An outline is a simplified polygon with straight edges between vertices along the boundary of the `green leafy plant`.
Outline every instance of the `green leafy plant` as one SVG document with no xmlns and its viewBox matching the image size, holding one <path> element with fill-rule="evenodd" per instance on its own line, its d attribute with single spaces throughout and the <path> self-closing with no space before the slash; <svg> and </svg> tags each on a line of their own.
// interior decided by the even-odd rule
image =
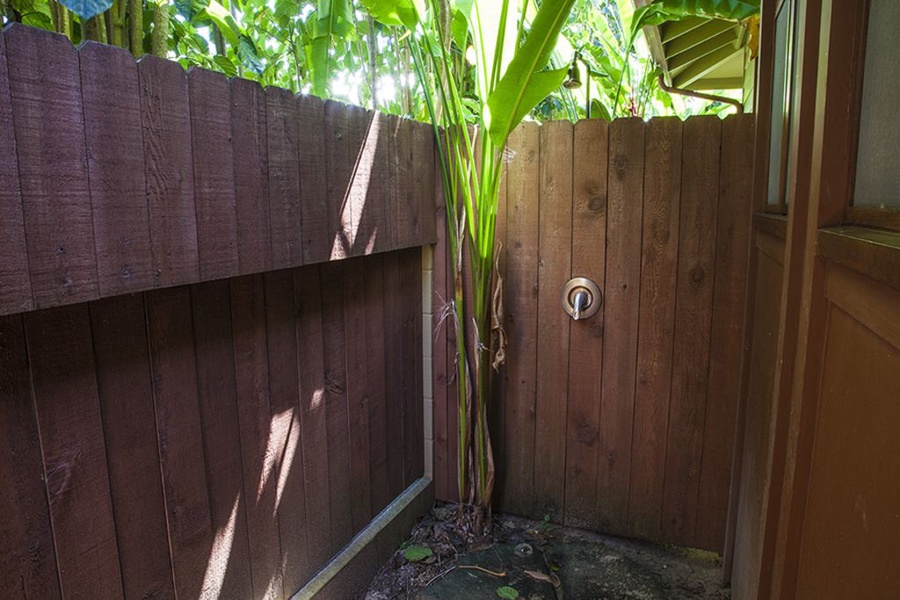
<svg viewBox="0 0 900 600">
<path fill-rule="evenodd" d="M 500 598 L 511 600 L 516 600 L 519 596 L 518 591 L 514 588 L 510 586 L 502 586 L 497 588 L 495 594 Z"/>
<path fill-rule="evenodd" d="M 412 545 L 404 549 L 403 555 L 406 560 L 410 562 L 419 562 L 433 556 L 433 551 L 428 547 L 416 545 Z"/>
</svg>

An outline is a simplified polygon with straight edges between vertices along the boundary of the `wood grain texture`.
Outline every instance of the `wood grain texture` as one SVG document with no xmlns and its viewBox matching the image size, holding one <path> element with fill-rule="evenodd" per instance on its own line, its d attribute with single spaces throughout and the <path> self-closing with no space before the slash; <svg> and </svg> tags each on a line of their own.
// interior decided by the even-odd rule
<svg viewBox="0 0 900 600">
<path fill-rule="evenodd" d="M 123 591 L 110 488 L 93 353 L 91 346 L 90 317 L 86 303 L 47 311 L 28 313 L 25 317 L 25 328 L 33 385 L 33 395 L 45 467 L 47 492 L 62 595 L 75 597 L 120 597 Z"/>
<path fill-rule="evenodd" d="M 534 479 L 536 370 L 537 366 L 537 314 L 535 303 L 537 296 L 537 272 L 539 232 L 539 212 L 529 195 L 539 188 L 540 138 L 538 125 L 524 124 L 511 134 L 508 144 L 511 157 L 508 162 L 507 223 L 507 237 L 510 256 L 516 256 L 517 260 L 510 260 L 507 265 L 506 293 L 507 303 L 506 327 L 509 338 L 508 353 L 511 358 L 507 366 L 505 430 L 518 432 L 506 437 L 504 454 L 510 467 L 500 500 L 503 510 L 515 515 L 530 515 L 533 509 Z M 447 419 L 456 419 L 454 411 Z"/>
<path fill-rule="evenodd" d="M 44 480 L 45 475 L 33 402 L 25 334 L 21 315 L 0 317 L 0 457 L 0 509 L 4 515 L 0 543 L 0 596 L 12 599 L 56 599 L 61 598 L 56 558 Z"/>
<path fill-rule="evenodd" d="M 540 216 L 537 317 L 537 391 L 536 406 L 534 500 L 532 516 L 549 515 L 553 522 L 563 522 L 566 467 L 566 441 L 567 403 L 562 401 L 569 396 L 567 363 L 569 356 L 569 331 L 571 319 L 561 308 L 559 303 L 560 291 L 571 276 L 573 153 L 574 130 L 570 122 L 545 123 L 541 128 L 540 181 Z"/>
<path fill-rule="evenodd" d="M 666 453 L 662 530 L 663 540 L 689 540 L 694 538 L 699 491 L 710 354 L 710 338 L 715 271 L 716 236 L 721 136 L 721 120 L 714 116 L 691 118 L 683 125 L 682 182 L 681 188 L 679 245 L 671 392 Z"/>
<path fill-rule="evenodd" d="M 165 597 L 174 595 L 174 581 L 170 564 L 165 502 L 160 471 L 144 301 L 140 294 L 100 300 L 89 305 L 99 394 L 119 555 L 125 598 Z"/>
<path fill-rule="evenodd" d="M 234 276 L 239 273 L 236 200 L 234 183 L 231 100 L 230 83 L 223 74 L 193 67 L 188 74 L 191 109 L 191 129 L 194 159 L 194 186 L 200 265 L 200 278 L 204 281 Z"/>
<path fill-rule="evenodd" d="M 410 248 L 399 253 L 399 272 L 400 294 L 403 300 L 399 308 L 402 326 L 400 342 L 402 382 L 401 390 L 403 435 L 403 484 L 404 490 L 423 474 L 423 447 L 422 348 L 422 306 L 421 302 L 422 276 L 421 250 L 417 248 Z"/>
<path fill-rule="evenodd" d="M 239 272 L 243 274 L 258 273 L 268 270 L 271 265 L 271 238 L 269 217 L 268 176 L 268 152 L 265 92 L 259 84 L 244 79 L 236 78 L 231 81 L 231 97 L 233 157 Z"/>
<path fill-rule="evenodd" d="M 80 66 L 88 172 L 93 218 L 93 228 L 100 296 L 109 296 L 153 288 L 152 261 L 147 203 L 138 74 L 137 67 L 131 54 L 126 50 L 89 41 L 78 50 Z"/>
<path fill-rule="evenodd" d="M 433 429 L 433 464 L 435 497 L 440 500 L 450 500 L 450 490 L 456 488 L 455 483 L 450 477 L 450 467 L 455 464 L 455 458 L 449 454 L 449 422 L 456 416 L 450 414 L 451 397 L 449 391 L 449 381 L 452 374 L 452 368 L 448 361 L 452 353 L 449 345 L 447 332 L 450 323 L 443 321 L 445 307 L 451 298 L 449 278 L 450 266 L 449 246 L 447 241 L 446 208 L 441 177 L 436 177 L 435 190 L 436 243 L 433 252 L 433 288 L 432 303 L 433 313 L 431 325 L 433 334 L 432 369 L 433 410 L 434 414 Z M 503 498 L 502 489 L 498 489 L 496 497 Z M 505 188 L 500 201 L 506 204 Z M 503 403 L 503 396 L 499 396 L 499 404 Z M 495 453 L 498 446 L 495 442 Z"/>
<path fill-rule="evenodd" d="M 645 128 L 645 151 L 643 228 L 639 336 L 632 453 L 632 465 L 628 517 L 630 531 L 639 537 L 659 539 L 663 497 L 666 438 L 670 394 L 673 334 L 671 326 L 675 312 L 679 219 L 679 188 L 671 183 L 681 179 L 681 160 L 682 124 L 677 118 L 651 120 Z"/>
<path fill-rule="evenodd" d="M 300 205 L 302 226 L 302 256 L 304 264 L 330 260 L 331 240 L 327 227 L 328 215 L 326 186 L 325 143 L 325 113 L 323 101 L 317 97 L 303 95 L 297 97 L 297 117 L 299 121 L 299 169 L 301 197 Z"/>
<path fill-rule="evenodd" d="M 385 508 L 392 498 L 389 491 L 387 423 L 386 407 L 387 403 L 384 347 L 385 329 L 384 287 L 383 276 L 383 257 L 375 256 L 366 260 L 362 283 L 365 287 L 366 341 L 367 368 L 366 375 L 369 396 L 368 411 L 370 457 L 369 461 L 370 475 L 371 513 L 375 515 Z"/>
<path fill-rule="evenodd" d="M 146 305 L 160 463 L 166 504 L 170 551 L 176 594 L 194 598 L 210 588 L 204 586 L 204 577 L 214 536 L 210 512 L 200 410 L 198 397 L 190 297 L 188 288 L 174 288 L 147 293 Z"/>
<path fill-rule="evenodd" d="M 607 349 L 603 357 L 597 504 L 599 530 L 619 534 L 627 533 L 628 500 L 630 487 L 639 318 L 643 214 L 644 150 L 644 123 L 639 118 L 614 120 L 609 127 L 607 230 L 605 276 L 604 321 L 614 325 L 604 328 L 604 344 Z"/>
<path fill-rule="evenodd" d="M 353 174 L 347 191 L 352 212 L 352 230 L 353 240 L 350 255 L 359 256 L 370 254 L 374 251 L 376 230 L 368 222 L 373 209 L 370 205 L 377 205 L 382 197 L 381 187 L 374 176 L 374 170 L 377 164 L 378 139 L 377 132 L 373 135 L 372 128 L 375 123 L 373 113 L 357 107 L 351 107 L 351 115 L 349 124 L 350 142 L 350 155 L 346 158 L 353 167 Z M 383 221 L 384 212 L 375 207 L 373 213 Z M 429 164 L 429 170 L 433 170 Z"/>
<path fill-rule="evenodd" d="M 138 62 L 146 188 L 155 287 L 165 287 L 198 281 L 200 277 L 196 214 L 194 202 L 194 184 L 189 95 L 186 75 L 179 64 L 146 55 Z"/>
<path fill-rule="evenodd" d="M 403 380 L 401 339 L 403 326 L 401 305 L 403 301 L 400 291 L 400 268 L 397 253 L 384 254 L 383 270 L 384 310 L 384 336 L 383 345 L 385 376 L 385 399 L 388 487 L 390 497 L 394 497 L 402 492 L 404 479 L 402 391 Z"/>
<path fill-rule="evenodd" d="M 5 215 L 0 224 L 0 314 L 9 314 L 31 310 L 33 306 L 25 233 L 24 217 L 19 178 L 19 168 L 10 94 L 9 72 L 6 53 L 6 36 L 0 31 L 0 147 L 5 149 L 0 155 L 0 179 L 3 183 L 0 187 L 0 214 Z"/>
<path fill-rule="evenodd" d="M 66 37 L 19 25 L 13 25 L 4 30 L 9 76 L 9 85 L 23 206 L 30 276 L 35 308 L 44 308 L 93 299 L 99 296 L 91 205 L 85 152 L 84 121 L 77 53 Z"/>
<path fill-rule="evenodd" d="M 234 353 L 234 366 L 243 474 L 243 495 L 245 503 L 253 598 L 271 600 L 283 598 L 281 552 L 277 518 L 272 518 L 276 511 L 277 487 L 273 482 L 277 460 L 275 449 L 269 442 L 275 421 L 269 405 L 269 380 L 266 324 L 264 276 L 254 275 L 230 280 L 231 311 Z"/>
<path fill-rule="evenodd" d="M 191 286 L 191 304 L 193 316 L 198 391 L 211 520 L 215 538 L 205 571 L 205 580 L 212 582 L 217 597 L 250 597 L 252 587 L 246 513 L 246 499 L 243 495 L 243 474 L 234 368 L 235 364 L 232 337 L 230 295 L 229 282 L 223 280 Z"/>
<path fill-rule="evenodd" d="M 299 125 L 298 103 L 290 92 L 284 89 L 268 87 L 266 91 L 269 200 L 272 246 L 272 267 L 276 269 L 303 265 L 303 251 L 301 241 L 301 219 L 299 145 L 298 131 Z"/>
<path fill-rule="evenodd" d="M 413 200 L 419 208 L 419 218 L 420 226 L 418 234 L 419 245 L 432 244 L 436 243 L 436 221 L 433 217 L 435 185 L 438 178 L 439 169 L 432 158 L 436 157 L 434 128 L 428 123 L 412 122 L 413 136 L 411 148 L 412 156 L 413 180 Z"/>
<path fill-rule="evenodd" d="M 368 189 L 366 197 L 366 203 L 361 212 L 361 219 L 357 234 L 360 239 L 365 241 L 367 252 L 376 253 L 392 248 L 392 233 L 394 222 L 390 203 L 391 187 L 392 183 L 388 174 L 390 143 L 389 145 L 390 123 L 388 116 L 377 111 L 372 115 L 366 138 L 366 147 L 374 152 L 371 159 L 371 170 L 368 174 Z M 436 165 L 432 165 L 431 170 L 434 175 Z"/>
<path fill-rule="evenodd" d="M 602 380 L 604 349 L 604 309 L 601 303 L 600 311 L 588 320 L 572 322 L 570 329 L 568 368 L 568 402 L 566 431 L 565 498 L 565 523 L 580 527 L 596 527 L 596 521 Z M 571 268 L 572 276 L 590 278 L 604 291 L 607 227 L 608 124 L 598 119 L 579 122 L 574 126 Z"/>
</svg>

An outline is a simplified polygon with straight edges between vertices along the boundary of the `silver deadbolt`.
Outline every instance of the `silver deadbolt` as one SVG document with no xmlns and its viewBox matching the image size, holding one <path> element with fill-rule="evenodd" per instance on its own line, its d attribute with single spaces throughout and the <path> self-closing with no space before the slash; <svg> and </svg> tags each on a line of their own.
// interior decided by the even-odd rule
<svg viewBox="0 0 900 600">
<path fill-rule="evenodd" d="M 567 281 L 562 290 L 561 301 L 563 310 L 576 321 L 591 317 L 598 311 L 602 303 L 602 295 L 596 283 L 584 277 L 577 277 Z"/>
</svg>

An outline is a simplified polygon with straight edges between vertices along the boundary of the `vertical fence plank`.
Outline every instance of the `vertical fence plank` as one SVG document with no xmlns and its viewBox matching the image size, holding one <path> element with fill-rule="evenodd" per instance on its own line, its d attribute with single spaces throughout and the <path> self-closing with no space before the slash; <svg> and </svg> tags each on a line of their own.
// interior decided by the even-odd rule
<svg viewBox="0 0 900 600">
<path fill-rule="evenodd" d="M 123 592 L 115 527 L 114 523 L 93 353 L 91 343 L 90 319 L 86 303 L 25 314 L 25 329 L 32 375 L 34 399 L 46 475 L 46 484 L 63 596 L 97 598 L 120 597 Z"/>
<path fill-rule="evenodd" d="M 325 111 L 323 101 L 317 97 L 304 95 L 297 97 L 299 127 L 299 161 L 301 198 L 300 207 L 302 215 L 302 250 L 303 264 L 326 261 L 330 259 L 332 243 L 328 228 L 328 211 L 326 181 L 325 148 Z"/>
<path fill-rule="evenodd" d="M 748 158 L 751 154 L 754 127 L 752 115 L 730 116 L 722 124 L 722 150 L 719 173 L 719 183 L 715 289 L 712 303 L 713 311 L 710 350 L 710 364 L 703 443 L 699 498 L 697 506 L 695 547 L 723 551 L 734 438 L 735 418 L 739 393 L 742 327 L 746 294 L 746 267 L 748 259 L 748 237 L 750 233 L 750 197 L 752 162 Z"/>
<path fill-rule="evenodd" d="M 502 510 L 518 515 L 531 515 L 534 505 L 533 500 L 535 436 L 535 415 L 537 348 L 537 313 L 536 309 L 539 230 L 539 205 L 537 195 L 539 189 L 540 129 L 536 124 L 524 123 L 511 134 L 508 144 L 507 236 L 510 260 L 507 265 L 506 295 L 507 303 L 506 325 L 510 360 L 507 366 L 505 430 L 517 434 L 505 436 L 507 465 L 515 465 L 506 471 L 501 502 Z M 448 419 L 457 419 L 454 412 Z"/>
<path fill-rule="evenodd" d="M 375 242 L 371 225 L 367 222 L 372 214 L 383 215 L 383 211 L 379 213 L 377 207 L 369 206 L 380 194 L 379 186 L 373 179 L 373 170 L 376 164 L 378 144 L 377 136 L 372 136 L 371 133 L 374 122 L 374 114 L 359 107 L 351 107 L 351 116 L 349 129 L 351 142 L 347 159 L 352 169 L 352 177 L 348 191 L 348 200 L 352 209 L 352 238 L 351 255 L 358 256 L 372 253 Z"/>
<path fill-rule="evenodd" d="M 394 215 L 391 210 L 390 199 L 391 189 L 388 177 L 390 121 L 385 114 L 377 111 L 372 116 L 365 143 L 374 145 L 368 189 L 365 206 L 361 213 L 361 222 L 358 234 L 365 242 L 367 250 L 376 253 L 391 250 Z"/>
<path fill-rule="evenodd" d="M 298 373 L 298 344 L 295 317 L 294 290 L 294 277 L 291 271 L 284 270 L 265 274 L 265 293 L 267 348 L 269 359 L 270 403 L 273 417 L 270 429 L 277 470 L 268 480 L 276 489 L 275 511 L 278 518 L 281 550 L 281 562 L 284 567 L 283 582 L 285 596 L 290 596 L 302 586 L 313 573 L 314 566 L 310 564 L 307 545 L 308 529 L 306 514 L 306 488 L 304 474 L 305 451 L 301 425 L 300 387 Z"/>
<path fill-rule="evenodd" d="M 449 386 L 451 370 L 448 360 L 450 354 L 447 332 L 451 322 L 443 320 L 447 303 L 451 300 L 448 281 L 450 266 L 445 199 L 440 173 L 435 176 L 435 202 L 436 242 L 433 253 L 433 292 L 432 299 L 433 315 L 431 324 L 433 335 L 433 410 L 434 414 L 433 431 L 433 465 L 435 488 L 435 498 L 439 500 L 450 500 L 450 490 L 456 486 L 450 477 L 449 470 L 455 459 L 449 452 L 449 424 L 451 417 Z M 435 157 L 434 168 L 439 171 L 439 158 Z M 505 204 L 506 199 L 504 187 L 501 201 Z M 500 400 L 497 404 L 503 404 L 503 396 L 497 396 Z M 498 465 L 504 464 L 498 460 Z"/>
<path fill-rule="evenodd" d="M 423 474 L 423 425 L 422 372 L 422 341 L 421 336 L 422 314 L 421 306 L 422 274 L 421 250 L 417 248 L 410 248 L 399 254 L 400 306 L 402 327 L 400 343 L 401 359 L 401 367 L 403 375 L 401 392 L 403 428 L 404 489 Z"/>
<path fill-rule="evenodd" d="M 637 537 L 659 540 L 663 495 L 665 455 L 672 366 L 673 321 L 675 312 L 679 213 L 679 187 L 672 183 L 681 179 L 681 156 L 682 124 L 676 117 L 650 120 L 645 129 L 645 153 L 643 227 L 637 382 L 635 398 L 635 420 L 633 428 L 631 480 L 628 515 L 630 532 Z"/>
<path fill-rule="evenodd" d="M 186 74 L 179 64 L 146 55 L 138 63 L 140 85 L 143 143 L 153 271 L 157 288 L 199 281 L 199 262 L 196 215 L 194 200 L 193 156 L 190 123 L 190 108 Z"/>
<path fill-rule="evenodd" d="M 30 274 L 35 308 L 44 308 L 98 298 L 96 258 L 94 252 L 92 215 L 86 162 L 82 98 L 76 51 L 65 37 L 14 23 L 4 31 L 9 72 L 10 96 L 17 151 Z"/>
<path fill-rule="evenodd" d="M 388 477 L 388 453 L 386 409 L 387 396 L 385 382 L 385 358 L 384 354 L 385 322 L 383 272 L 383 261 L 381 255 L 366 259 L 363 277 L 365 295 L 367 376 L 369 399 L 369 429 L 371 514 L 376 514 L 386 507 L 393 497 L 389 494 Z"/>
<path fill-rule="evenodd" d="M 127 50 L 89 41 L 79 48 L 80 68 L 91 201 L 93 209 L 93 227 L 100 295 L 109 296 L 153 288 L 153 284 L 142 133 L 138 73 L 133 57 Z"/>
<path fill-rule="evenodd" d="M 538 273 L 537 392 L 535 446 L 535 489 L 534 516 L 549 514 L 554 522 L 562 522 L 564 502 L 567 403 L 558 400 L 568 397 L 569 319 L 559 304 L 560 290 L 571 275 L 573 154 L 573 126 L 567 122 L 550 122 L 541 126 L 540 179 L 540 227 Z"/>
<path fill-rule="evenodd" d="M 194 179 L 201 281 L 234 276 L 239 272 L 233 160 L 231 100 L 230 83 L 223 74 L 193 67 L 188 74 L 191 109 L 191 127 L 194 161 Z"/>
<path fill-rule="evenodd" d="M 693 539 L 698 496 L 708 377 L 713 290 L 715 278 L 715 259 L 721 120 L 716 116 L 688 118 L 683 127 L 683 155 L 681 190 L 678 269 L 671 396 L 667 440 L 662 531 L 663 539 L 681 543 Z"/>
<path fill-rule="evenodd" d="M 297 362 L 299 370 L 301 396 L 302 436 L 305 478 L 307 483 L 306 513 L 309 530 L 308 537 L 309 559 L 313 565 L 324 564 L 337 548 L 331 535 L 330 512 L 329 456 L 328 451 L 325 367 L 322 351 L 323 343 L 321 286 L 318 267 L 294 270 L 294 284 L 297 349 Z"/>
<path fill-rule="evenodd" d="M 276 600 L 283 598 L 282 572 L 277 518 L 272 518 L 276 513 L 276 486 L 271 483 L 277 481 L 277 458 L 273 442 L 273 420 L 269 403 L 269 381 L 265 310 L 264 278 L 261 274 L 230 280 L 231 310 L 234 352 L 234 365 L 243 470 L 243 495 L 247 520 L 248 541 L 250 553 L 253 598 Z"/>
<path fill-rule="evenodd" d="M 347 395 L 349 416 L 351 499 L 352 524 L 354 533 L 358 532 L 371 520 L 371 492 L 370 488 L 369 407 L 370 397 L 368 387 L 366 341 L 365 281 L 364 276 L 365 262 L 358 258 L 345 263 L 343 282 L 346 353 Z"/>
<path fill-rule="evenodd" d="M 644 123 L 640 118 L 614 120 L 609 128 L 606 272 L 604 291 L 604 322 L 612 325 L 604 328 L 604 345 L 607 350 L 603 355 L 600 436 L 600 455 L 597 498 L 597 519 L 599 530 L 619 534 L 627 533 L 628 500 L 630 484 L 631 460 L 641 279 L 642 210 L 644 168 Z"/>
<path fill-rule="evenodd" d="M 409 206 L 408 189 L 408 171 L 407 156 L 404 154 L 410 131 L 409 123 L 397 116 L 392 115 L 387 118 L 388 156 L 388 162 L 386 170 L 390 192 L 389 196 L 386 200 L 391 218 L 391 248 L 396 249 L 408 247 L 413 245 L 417 216 L 413 207 Z"/>
<path fill-rule="evenodd" d="M 602 380 L 602 363 L 604 355 L 604 308 L 601 303 L 600 311 L 588 320 L 571 323 L 570 332 L 568 375 L 569 389 L 566 434 L 565 522 L 581 527 L 596 527 L 596 497 L 597 493 Z M 581 120 L 574 128 L 571 270 L 573 276 L 588 277 L 605 291 L 605 264 L 607 229 L 607 208 L 608 126 L 604 120 Z"/>
<path fill-rule="evenodd" d="M 388 486 L 390 498 L 396 497 L 403 489 L 403 439 L 402 416 L 402 363 L 401 356 L 402 316 L 400 286 L 400 271 L 399 260 L 396 252 L 384 254 L 384 335 L 385 389 L 388 473 Z"/>
<path fill-rule="evenodd" d="M 269 215 L 266 104 L 265 92 L 258 83 L 236 77 L 231 84 L 232 135 L 239 273 L 244 274 L 263 272 L 271 267 L 271 240 Z"/>
<path fill-rule="evenodd" d="M 433 128 L 430 124 L 413 122 L 413 143 L 411 147 L 414 184 L 413 200 L 416 204 L 420 217 L 419 237 L 417 245 L 433 244 L 436 240 L 436 220 L 432 218 L 434 202 L 436 167 L 432 159 L 435 155 L 435 141 Z"/>
<path fill-rule="evenodd" d="M 30 310 L 33 306 L 26 245 L 24 217 L 19 178 L 19 167 L 11 104 L 9 74 L 6 52 L 6 36 L 0 30 L 0 146 L 5 150 L 0 155 L 0 211 L 3 217 L 0 221 L 0 314 L 8 314 Z"/>
<path fill-rule="evenodd" d="M 187 287 L 150 292 L 146 297 L 146 305 L 159 452 L 168 519 L 170 551 L 177 596 L 183 597 L 199 597 L 203 590 L 204 576 L 213 539 L 208 501 L 200 412 L 198 401 L 190 299 Z"/>
<path fill-rule="evenodd" d="M 236 394 L 232 337 L 229 281 L 222 280 L 192 286 L 191 291 L 199 400 L 212 527 L 216 534 L 206 569 L 206 580 L 215 586 L 216 597 L 251 597 L 250 559 L 245 506 L 246 500 L 243 496 L 242 463 Z"/>
<path fill-rule="evenodd" d="M 95 301 L 90 307 L 99 394 L 108 461 L 111 492 L 125 598 L 144 598 L 173 596 L 174 588 L 170 560 L 165 504 L 160 473 L 144 303 L 142 294 Z"/>
<path fill-rule="evenodd" d="M 12 599 L 45 598 L 49 600 L 60 598 L 58 574 L 45 488 L 41 450 L 34 410 L 25 335 L 21 315 L 0 317 L 0 457 L 0 512 L 3 516 L 2 536 L 0 534 L 0 597 Z"/>
<path fill-rule="evenodd" d="M 272 244 L 272 267 L 276 269 L 303 265 L 303 252 L 301 240 L 300 161 L 298 132 L 299 124 L 298 103 L 292 94 L 284 89 L 269 87 L 266 92 L 269 197 L 270 220 Z"/>
<path fill-rule="evenodd" d="M 344 268 L 341 262 L 321 264 L 320 271 L 322 311 L 323 355 L 324 360 L 326 423 L 329 454 L 329 496 L 331 508 L 331 521 L 332 541 L 340 549 L 352 536 L 352 517 L 350 479 L 350 458 L 346 367 L 345 356 L 346 343 L 344 326 L 343 289 Z"/>
<path fill-rule="evenodd" d="M 352 107 L 334 100 L 326 100 L 324 109 L 325 113 L 325 154 L 328 220 L 327 229 L 331 241 L 330 260 L 350 257 L 353 243 L 353 215 L 352 198 L 350 194 L 354 163 L 352 159 L 354 142 L 352 133 L 353 127 L 354 111 Z"/>
</svg>

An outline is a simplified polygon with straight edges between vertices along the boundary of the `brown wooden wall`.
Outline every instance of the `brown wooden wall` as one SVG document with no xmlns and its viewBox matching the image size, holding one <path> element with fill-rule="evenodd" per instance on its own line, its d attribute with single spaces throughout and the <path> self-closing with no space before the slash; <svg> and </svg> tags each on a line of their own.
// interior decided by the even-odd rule
<svg viewBox="0 0 900 600">
<path fill-rule="evenodd" d="M 137 62 L 123 49 L 89 42 L 76 49 L 63 36 L 14 24 L 0 33 L 0 293 L 0 315 L 82 302 L 127 293 L 238 276 L 434 243 L 433 162 L 413 159 L 434 154 L 432 127 L 333 102 L 292 93 L 196 68 L 186 73 L 178 63 L 147 56 Z"/>
<path fill-rule="evenodd" d="M 512 135 L 498 227 L 506 305 L 507 361 L 494 405 L 494 444 L 499 464 L 498 509 L 619 534 L 723 551 L 738 394 L 749 236 L 752 116 L 720 118 L 712 117 L 601 122 L 525 124 Z M 454 357 L 439 341 L 435 354 L 435 485 L 438 498 L 455 497 L 455 390 L 447 387 Z M 560 289 L 571 276 L 587 276 L 598 283 L 606 297 L 598 315 L 576 324 L 561 311 Z M 446 274 L 441 275 L 435 262 L 436 287 L 446 290 Z"/>
<path fill-rule="evenodd" d="M 0 317 L 0 598 L 173 598 L 287 598 L 423 471 L 421 391 L 421 250 L 412 250 L 173 288 Z M 370 553 L 371 575 L 380 558 Z"/>
</svg>

